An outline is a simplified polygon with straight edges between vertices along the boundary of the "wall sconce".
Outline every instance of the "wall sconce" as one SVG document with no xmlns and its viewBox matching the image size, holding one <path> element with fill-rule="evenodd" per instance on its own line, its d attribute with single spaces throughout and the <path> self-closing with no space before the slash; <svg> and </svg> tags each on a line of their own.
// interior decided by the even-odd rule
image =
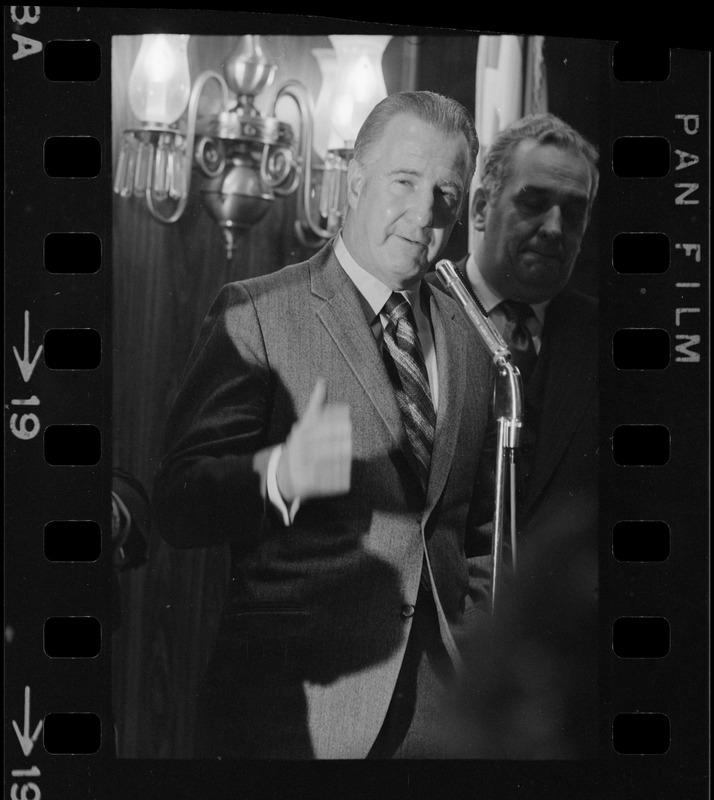
<svg viewBox="0 0 714 800">
<path fill-rule="evenodd" d="M 320 159 L 324 160 L 328 150 L 339 147 L 341 143 L 337 133 L 331 124 L 324 124 L 324 120 L 329 120 L 330 102 L 335 82 L 337 67 L 337 54 L 333 47 L 313 48 L 311 51 L 317 62 L 320 70 L 321 80 L 319 92 L 315 105 L 315 113 L 316 125 L 313 138 L 313 147 L 314 151 Z"/>
<path fill-rule="evenodd" d="M 188 35 L 151 34 L 142 36 L 140 50 L 129 80 L 129 103 L 142 126 L 124 131 L 114 182 L 114 192 L 124 198 L 143 198 L 154 219 L 167 224 L 176 222 L 186 209 L 194 163 L 206 178 L 200 191 L 203 204 L 222 230 L 229 260 L 235 251 L 238 235 L 264 217 L 277 196 L 286 196 L 298 190 L 296 232 L 301 243 L 314 248 L 335 234 L 340 227 L 346 207 L 346 172 L 357 130 L 373 106 L 386 95 L 380 60 L 390 36 L 329 36 L 336 53 L 334 58 L 316 54 L 323 78 L 323 90 L 318 99 L 319 123 L 325 123 L 321 109 L 327 109 L 332 129 L 316 129 L 314 104 L 303 84 L 291 78 L 277 91 L 270 113 L 264 115 L 255 107 L 254 98 L 272 83 L 277 68 L 264 51 L 260 36 L 245 34 L 223 64 L 223 75 L 213 71 L 202 72 L 191 87 L 187 53 Z M 221 110 L 199 121 L 198 108 L 202 92 L 209 81 L 217 82 L 221 95 Z M 274 110 L 282 97 L 292 98 L 299 110 L 299 133 L 296 138 L 290 125 L 278 119 Z M 324 162 L 313 169 L 313 139 Z M 186 110 L 186 125 L 179 124 Z"/>
<path fill-rule="evenodd" d="M 332 51 L 312 51 L 321 67 L 324 88 L 326 81 L 329 88 L 323 95 L 322 88 L 318 100 L 318 108 L 324 107 L 329 123 L 325 156 L 316 148 L 316 152 L 323 157 L 322 174 L 318 206 L 325 233 L 318 234 L 324 239 L 335 235 L 341 226 L 347 207 L 347 168 L 353 152 L 354 141 L 362 124 L 370 112 L 387 94 L 381 62 L 385 48 L 392 37 L 383 35 L 329 35 L 329 39 L 335 51 L 331 60 L 326 54 Z M 298 236 L 304 244 L 312 244 L 305 235 L 305 227 L 301 226 Z"/>
<path fill-rule="evenodd" d="M 177 209 L 184 210 L 190 176 L 185 173 L 184 137 L 174 124 L 183 114 L 189 101 L 191 90 L 186 49 L 189 36 L 143 35 L 139 52 L 129 79 L 129 105 L 142 124 L 141 129 L 125 131 L 115 176 L 114 191 L 124 198 L 132 196 L 145 197 L 152 214 L 166 223 L 173 219 L 163 218 L 155 206 L 155 201 L 163 202 L 170 196 L 171 200 L 180 201 Z"/>
</svg>

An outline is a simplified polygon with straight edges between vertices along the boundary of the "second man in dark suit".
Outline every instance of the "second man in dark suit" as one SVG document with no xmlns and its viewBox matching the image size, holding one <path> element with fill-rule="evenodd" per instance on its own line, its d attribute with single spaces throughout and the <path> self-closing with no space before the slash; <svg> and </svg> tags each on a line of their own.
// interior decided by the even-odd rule
<svg viewBox="0 0 714 800">
<path fill-rule="evenodd" d="M 581 135 L 552 114 L 544 114 L 521 119 L 499 134 L 484 159 L 481 183 L 471 200 L 471 221 L 477 232 L 476 249 L 461 265 L 475 294 L 506 338 L 522 375 L 526 403 L 524 441 L 519 456 L 519 527 L 523 540 L 529 538 L 539 519 L 582 504 L 582 514 L 592 515 L 597 473 L 597 300 L 568 287 L 598 188 L 597 151 Z"/>
<path fill-rule="evenodd" d="M 499 133 L 483 159 L 481 183 L 471 198 L 471 222 L 476 231 L 474 251 L 459 265 L 473 291 L 507 341 L 524 384 L 524 431 L 517 457 L 517 575 L 507 614 L 498 619 L 494 660 L 487 662 L 479 636 L 474 639 L 474 720 L 483 745 L 475 750 L 485 757 L 550 758 L 592 755 L 595 727 L 598 515 L 598 302 L 569 286 L 598 189 L 597 150 L 576 131 L 551 113 L 525 117 Z M 485 448 L 477 497 L 483 502 L 474 520 L 473 553 L 491 553 L 494 445 Z M 511 561 L 505 553 L 506 576 Z"/>
</svg>

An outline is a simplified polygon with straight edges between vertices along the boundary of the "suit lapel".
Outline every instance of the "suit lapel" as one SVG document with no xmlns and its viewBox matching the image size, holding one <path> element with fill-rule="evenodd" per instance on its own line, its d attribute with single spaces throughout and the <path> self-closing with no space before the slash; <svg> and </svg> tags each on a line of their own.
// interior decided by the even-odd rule
<svg viewBox="0 0 714 800">
<path fill-rule="evenodd" d="M 459 427 L 458 422 L 461 416 L 466 391 L 463 379 L 467 368 L 467 336 L 458 306 L 444 293 L 428 287 L 431 295 L 430 307 L 437 359 L 439 380 L 439 398 L 434 445 L 432 454 L 424 520 L 430 514 L 443 491 L 453 460 Z"/>
<path fill-rule="evenodd" d="M 323 264 L 314 262 L 311 266 L 311 287 L 314 294 L 323 300 L 318 309 L 317 314 L 376 409 L 394 440 L 417 475 L 417 461 L 407 440 L 399 408 L 376 341 L 368 323 L 356 288 L 339 264 L 330 247 L 328 260 Z"/>
<path fill-rule="evenodd" d="M 592 345 L 596 339 L 589 329 L 583 330 L 583 326 L 589 326 L 589 320 L 583 320 L 570 302 L 569 292 L 552 301 L 555 306 L 548 309 L 542 355 L 547 358 L 544 396 L 541 410 L 535 461 L 522 513 L 527 512 L 550 479 L 572 436 L 588 407 L 588 400 L 596 391 L 597 350 Z"/>
</svg>

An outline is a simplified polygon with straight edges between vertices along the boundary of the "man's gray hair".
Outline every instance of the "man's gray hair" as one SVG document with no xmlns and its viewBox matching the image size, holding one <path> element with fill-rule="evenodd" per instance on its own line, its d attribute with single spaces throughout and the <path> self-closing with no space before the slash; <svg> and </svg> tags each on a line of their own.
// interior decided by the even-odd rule
<svg viewBox="0 0 714 800">
<path fill-rule="evenodd" d="M 497 198 L 508 176 L 514 150 L 521 141 L 531 139 L 542 145 L 551 145 L 564 149 L 568 149 L 583 155 L 589 164 L 591 176 L 591 187 L 588 206 L 589 213 L 598 190 L 599 174 L 597 163 L 599 155 L 597 149 L 576 130 L 555 115 L 548 113 L 525 116 L 498 133 L 485 156 L 481 170 L 481 179 L 482 185 L 488 196 L 493 199 Z"/>
<path fill-rule="evenodd" d="M 469 185 L 474 172 L 479 143 L 472 117 L 463 105 L 451 98 L 429 91 L 406 91 L 389 95 L 374 107 L 363 124 L 357 136 L 354 147 L 354 158 L 364 166 L 369 164 L 373 148 L 382 138 L 389 122 L 399 114 L 409 115 L 429 124 L 445 135 L 454 135 L 463 134 L 467 143 L 469 154 L 468 173 L 465 186 Z"/>
</svg>

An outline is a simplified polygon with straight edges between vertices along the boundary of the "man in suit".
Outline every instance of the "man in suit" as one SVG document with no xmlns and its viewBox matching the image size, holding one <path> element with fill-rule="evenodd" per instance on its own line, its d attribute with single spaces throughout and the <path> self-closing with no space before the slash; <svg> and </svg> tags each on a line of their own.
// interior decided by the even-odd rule
<svg viewBox="0 0 714 800">
<path fill-rule="evenodd" d="M 475 602 L 464 550 L 464 532 L 490 396 L 490 362 L 451 297 L 421 280 L 446 245 L 473 173 L 478 142 L 471 118 L 458 103 L 427 91 L 391 95 L 374 109 L 360 131 L 348 175 L 348 209 L 342 232 L 309 260 L 265 276 L 224 286 L 205 321 L 167 425 L 169 448 L 157 475 L 154 504 L 162 536 L 180 548 L 229 542 L 232 555 L 230 588 L 207 677 L 198 704 L 198 755 L 241 758 L 361 758 L 438 757 L 447 753 L 439 731 L 442 697 L 461 660 L 454 640 Z"/>
<path fill-rule="evenodd" d="M 500 729 L 503 739 L 486 734 L 490 752 L 509 752 L 517 758 L 582 755 L 592 743 L 595 698 L 597 551 L 598 403 L 598 301 L 568 287 L 598 189 L 597 151 L 577 131 L 550 113 L 525 117 L 498 134 L 484 158 L 480 185 L 471 196 L 471 222 L 477 232 L 474 252 L 458 265 L 467 277 L 468 284 L 510 346 L 514 361 L 521 371 L 524 390 L 523 442 L 517 453 L 517 600 L 511 601 L 526 610 L 497 630 L 503 641 L 517 641 L 522 658 L 534 640 L 537 652 L 550 654 L 553 671 L 544 671 L 542 687 L 536 672 L 529 669 L 532 692 L 553 698 L 563 692 L 563 703 L 578 720 L 553 715 L 553 706 L 539 712 L 534 702 L 534 715 L 554 721 L 553 727 L 531 725 L 526 719 L 522 731 Z M 477 496 L 482 502 L 474 517 L 478 533 L 470 538 L 469 553 L 477 554 L 491 551 L 493 496 L 494 435 L 484 449 Z M 485 680 L 475 687 L 479 700 L 476 718 L 508 718 L 511 708 L 490 706 L 491 699 L 523 697 L 523 687 L 503 686 L 516 671 L 513 665 L 502 664 L 492 672 L 498 675 L 497 688 L 489 695 Z M 524 640 L 514 633 L 520 624 L 530 632 Z M 529 738 L 537 729 L 544 739 Z"/>
</svg>

